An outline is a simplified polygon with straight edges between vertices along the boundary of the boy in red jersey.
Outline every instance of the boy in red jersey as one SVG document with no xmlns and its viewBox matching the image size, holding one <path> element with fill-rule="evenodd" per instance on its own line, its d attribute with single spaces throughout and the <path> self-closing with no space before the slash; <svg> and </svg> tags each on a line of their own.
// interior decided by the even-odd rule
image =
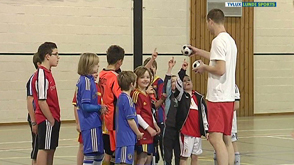
<svg viewBox="0 0 294 165">
<path fill-rule="evenodd" d="M 55 67 L 58 65 L 59 59 L 57 47 L 55 43 L 50 42 L 46 42 L 40 45 L 37 52 L 41 61 L 41 64 L 35 74 L 32 81 L 33 87 L 33 96 L 36 103 L 36 111 L 35 115 L 36 121 L 38 125 L 38 146 L 37 165 L 52 165 L 55 151 L 58 145 L 60 126 L 60 110 L 57 92 L 55 81 L 51 72 L 51 67 Z"/>
<path fill-rule="evenodd" d="M 177 79 L 175 96 L 178 100 L 178 104 L 179 110 L 178 108 L 176 120 L 178 129 L 180 133 L 180 146 L 181 152 L 180 165 L 184 165 L 187 164 L 187 159 L 191 156 L 191 165 L 197 164 L 198 160 L 198 155 L 202 154 L 202 148 L 201 135 L 208 137 L 208 130 L 207 111 L 205 101 L 203 96 L 197 92 L 192 90 L 193 88 L 193 84 L 190 78 L 186 73 L 186 71 L 188 64 L 185 60 L 181 69 L 178 74 L 179 78 Z"/>
<path fill-rule="evenodd" d="M 118 84 L 117 75 L 119 74 L 115 71 L 119 70 L 123 62 L 125 52 L 124 49 L 117 45 L 113 45 L 108 48 L 107 53 L 107 58 L 108 66 L 102 70 L 99 74 L 99 87 L 101 88 L 102 100 L 102 104 L 107 106 L 108 107 L 108 111 L 107 113 L 103 115 L 104 121 L 103 119 L 103 124 L 107 128 L 103 128 L 103 138 L 105 153 L 104 162 L 103 162 L 105 165 L 115 161 L 114 158 L 112 160 L 112 156 L 114 152 L 116 147 L 115 142 L 115 106 L 118 98 L 121 93 L 121 90 Z"/>
</svg>

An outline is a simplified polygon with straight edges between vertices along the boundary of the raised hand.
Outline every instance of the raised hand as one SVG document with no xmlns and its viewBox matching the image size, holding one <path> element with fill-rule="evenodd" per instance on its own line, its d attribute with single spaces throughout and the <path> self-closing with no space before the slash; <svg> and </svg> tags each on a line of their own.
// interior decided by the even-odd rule
<svg viewBox="0 0 294 165">
<path fill-rule="evenodd" d="M 185 58 L 184 61 L 182 65 L 182 68 L 183 70 L 187 70 L 188 66 L 188 61 L 187 63 Z"/>
<path fill-rule="evenodd" d="M 173 68 L 175 66 L 176 62 L 174 59 L 174 57 L 171 57 L 173 58 L 168 61 L 168 66 L 169 68 Z"/>
<path fill-rule="evenodd" d="M 157 48 L 155 48 L 152 54 L 152 57 L 151 57 L 154 61 L 158 56 Z"/>
</svg>

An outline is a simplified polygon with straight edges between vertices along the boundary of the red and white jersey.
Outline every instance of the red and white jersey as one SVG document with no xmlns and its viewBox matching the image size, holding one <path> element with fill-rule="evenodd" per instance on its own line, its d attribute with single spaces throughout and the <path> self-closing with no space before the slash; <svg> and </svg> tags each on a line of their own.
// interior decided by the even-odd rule
<svg viewBox="0 0 294 165">
<path fill-rule="evenodd" d="M 60 121 L 60 110 L 57 92 L 55 81 L 51 72 L 51 70 L 49 70 L 43 66 L 39 66 L 38 70 L 35 73 L 32 82 L 33 95 L 36 105 L 36 109 L 35 116 L 37 124 L 38 124 L 42 122 L 47 119 L 46 118 L 42 112 L 40 108 L 39 104 L 37 100 L 46 100 L 47 103 L 51 113 L 55 120 Z"/>
</svg>

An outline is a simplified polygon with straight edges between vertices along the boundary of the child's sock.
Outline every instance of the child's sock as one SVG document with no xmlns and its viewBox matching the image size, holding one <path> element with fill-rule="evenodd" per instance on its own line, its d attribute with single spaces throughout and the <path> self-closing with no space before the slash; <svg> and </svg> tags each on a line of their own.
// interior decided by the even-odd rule
<svg viewBox="0 0 294 165">
<path fill-rule="evenodd" d="M 85 154 L 84 158 L 83 165 L 93 165 L 94 160 L 94 156 L 86 156 Z"/>
<path fill-rule="evenodd" d="M 213 157 L 214 161 L 214 165 L 217 165 L 217 161 L 216 152 L 214 152 L 214 156 Z"/>
<path fill-rule="evenodd" d="M 240 153 L 239 152 L 235 152 L 235 160 L 234 165 L 240 165 Z"/>
<path fill-rule="evenodd" d="M 102 163 L 102 159 L 103 161 L 104 154 L 97 155 L 99 154 L 96 153 L 87 153 L 89 154 L 85 154 L 84 159 L 83 165 L 101 165 Z"/>
</svg>

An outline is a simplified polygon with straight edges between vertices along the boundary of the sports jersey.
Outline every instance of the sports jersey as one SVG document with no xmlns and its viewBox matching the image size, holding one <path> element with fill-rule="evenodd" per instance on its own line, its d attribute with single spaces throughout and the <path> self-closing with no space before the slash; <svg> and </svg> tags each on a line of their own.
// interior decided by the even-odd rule
<svg viewBox="0 0 294 165">
<path fill-rule="evenodd" d="M 80 125 L 80 127 L 81 131 L 99 127 L 101 127 L 101 120 L 100 116 L 98 112 L 88 112 L 82 109 L 82 104 L 91 104 L 98 105 L 98 99 L 96 86 L 93 75 L 88 75 L 86 76 L 80 76 L 80 77 L 76 85 L 77 89 L 76 93 L 77 103 L 77 109 Z"/>
<path fill-rule="evenodd" d="M 135 103 L 135 107 L 136 109 L 137 115 L 140 115 L 143 119 L 151 128 L 155 129 L 153 121 L 152 113 L 151 109 L 152 107 L 151 103 L 151 99 L 149 95 L 142 93 L 139 89 L 135 89 L 132 93 L 131 95 L 134 103 Z M 145 131 L 142 127 L 139 127 L 140 132 L 144 133 L 143 138 L 140 140 L 138 142 L 139 145 L 144 144 L 149 144 L 153 143 L 153 138 L 149 133 L 146 129 Z"/>
<path fill-rule="evenodd" d="M 127 146 L 135 145 L 136 141 L 136 135 L 129 125 L 128 120 L 133 119 L 134 119 L 137 125 L 138 125 L 138 121 L 136 111 L 135 106 L 130 96 L 127 94 L 123 92 L 122 92 L 119 97 L 117 102 L 116 109 L 116 147 L 120 147 Z"/>
<path fill-rule="evenodd" d="M 27 93 L 27 97 L 30 96 L 34 97 L 33 96 L 32 83 L 32 82 L 34 75 L 34 73 L 29 79 L 26 85 Z M 36 106 L 34 101 L 33 99 L 32 103 L 34 111 L 35 113 L 36 107 Z M 28 116 L 27 120 L 30 121 L 31 121 L 29 113 Z"/>
<path fill-rule="evenodd" d="M 108 110 L 108 114 L 107 112 L 104 116 L 106 127 L 109 131 L 115 130 L 115 113 L 115 107 L 117 100 L 117 99 L 121 92 L 121 90 L 118 84 L 117 77 L 118 74 L 115 71 L 103 69 L 99 74 L 99 85 L 101 88 L 101 92 L 102 96 L 103 104 L 107 106 Z"/>
<path fill-rule="evenodd" d="M 160 99 L 163 92 L 163 89 L 164 83 L 162 79 L 160 77 L 156 76 L 154 79 L 153 83 L 152 81 L 152 86 L 155 91 L 156 100 L 159 100 Z M 164 107 L 162 104 L 157 110 L 157 122 L 159 122 L 160 123 L 165 121 L 165 116 Z"/>
<path fill-rule="evenodd" d="M 39 66 L 38 70 L 36 71 L 32 80 L 32 87 L 34 100 L 46 100 L 47 103 L 50 111 L 52 115 L 55 120 L 60 121 L 60 110 L 57 92 L 55 81 L 51 72 L 52 71 L 48 69 L 43 66 Z M 41 110 L 38 101 L 35 102 L 36 106 L 35 116 L 37 124 L 38 124 L 46 120 L 46 118 L 42 111 Z"/>
<path fill-rule="evenodd" d="M 96 82 L 97 94 L 98 98 L 97 96 L 98 101 L 98 104 L 101 104 L 101 93 L 99 89 L 98 85 Z M 75 107 L 77 104 L 76 95 L 76 91 L 75 91 L 72 102 L 72 103 Z"/>
<path fill-rule="evenodd" d="M 182 134 L 194 137 L 201 137 L 200 130 L 199 122 L 199 118 L 198 113 L 199 115 L 198 108 L 198 103 L 195 95 L 193 94 L 191 98 L 190 110 L 189 111 L 188 116 L 184 125 L 182 128 L 181 132 Z"/>
</svg>

